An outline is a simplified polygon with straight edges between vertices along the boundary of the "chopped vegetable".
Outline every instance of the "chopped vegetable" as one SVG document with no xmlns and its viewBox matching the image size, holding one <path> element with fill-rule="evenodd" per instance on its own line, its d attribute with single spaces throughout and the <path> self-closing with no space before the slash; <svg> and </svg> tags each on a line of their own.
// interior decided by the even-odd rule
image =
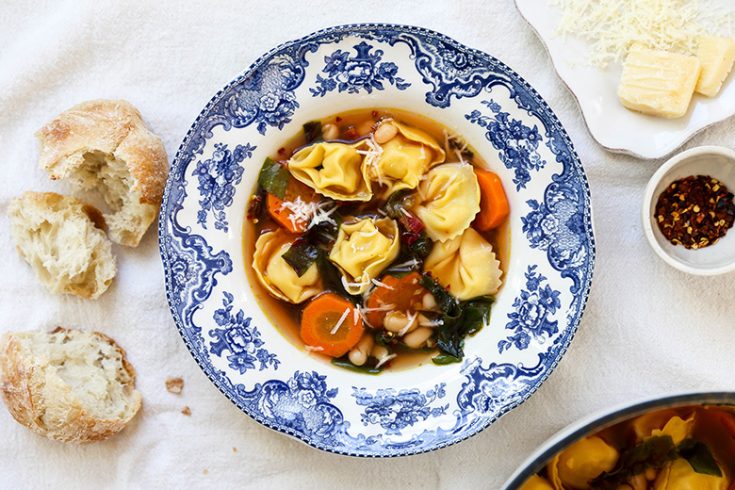
<svg viewBox="0 0 735 490">
<path fill-rule="evenodd" d="M 409 311 L 419 311 L 422 307 L 422 299 L 427 290 L 420 285 L 421 275 L 417 272 L 412 272 L 402 277 L 398 277 L 390 275 L 383 276 L 370 295 L 365 303 L 366 319 L 370 325 L 377 328 L 382 325 L 386 314 L 390 311 L 404 312 Z"/>
<path fill-rule="evenodd" d="M 390 195 L 384 206 L 384 210 L 389 217 L 396 219 L 400 219 L 403 215 L 403 210 L 411 207 L 411 199 L 412 195 L 410 191 L 405 190 L 401 190 Z"/>
<path fill-rule="evenodd" d="M 432 363 L 439 365 L 445 365 L 453 363 L 460 362 L 461 359 L 448 354 L 440 354 L 432 358 Z"/>
<path fill-rule="evenodd" d="M 330 362 L 334 365 L 351 370 L 357 372 L 371 375 L 375 375 L 379 374 L 383 371 L 382 366 L 378 368 L 374 366 L 370 366 L 366 364 L 362 366 L 358 366 L 350 362 L 346 357 L 340 358 L 335 358 Z"/>
<path fill-rule="evenodd" d="M 327 293 L 317 297 L 309 303 L 303 311 L 301 322 L 300 335 L 303 342 L 313 348 L 321 347 L 320 353 L 333 357 L 340 357 L 344 355 L 358 343 L 363 334 L 364 330 L 361 317 L 355 314 L 355 305 L 333 293 Z"/>
<path fill-rule="evenodd" d="M 425 273 L 421 280 L 421 284 L 432 293 L 442 314 L 441 319 L 443 323 L 435 328 L 437 346 L 441 352 L 454 358 L 458 361 L 464 357 L 464 340 L 466 336 L 476 334 L 489 320 L 492 303 L 492 297 L 482 297 L 459 303 L 450 293 Z M 438 356 L 437 363 L 457 362 L 447 358 Z"/>
<path fill-rule="evenodd" d="M 343 297 L 353 297 L 346 290 L 341 280 L 341 273 L 332 263 L 328 258 L 327 252 L 320 249 L 316 262 L 323 285 L 326 290 L 331 290 Z"/>
<path fill-rule="evenodd" d="M 311 244 L 306 239 L 297 239 L 291 246 L 281 257 L 292 267 L 299 277 L 303 276 L 309 268 L 317 259 L 319 255 L 319 251 L 317 247 Z"/>
<path fill-rule="evenodd" d="M 509 214 L 510 208 L 501 180 L 495 173 L 477 168 L 475 168 L 475 172 L 481 192 L 480 210 L 474 222 L 474 227 L 480 231 L 487 231 L 496 228 L 502 224 Z"/>
<path fill-rule="evenodd" d="M 291 233 L 303 233 L 307 228 L 315 210 L 318 198 L 313 190 L 295 179 L 288 177 L 287 184 L 281 198 L 272 193 L 268 193 L 266 200 L 268 212 L 275 221 Z"/>
<path fill-rule="evenodd" d="M 722 477 L 722 472 L 712 454 L 707 446 L 701 442 L 692 439 L 688 439 L 681 442 L 678 448 L 679 455 L 687 460 L 696 473 Z"/>
<path fill-rule="evenodd" d="M 279 198 L 283 199 L 285 195 L 290 178 L 288 171 L 285 166 L 267 157 L 260 171 L 258 179 L 258 184 L 267 192 Z"/>
<path fill-rule="evenodd" d="M 311 121 L 304 124 L 303 127 L 304 135 L 306 144 L 309 144 L 321 141 L 323 140 L 322 131 L 322 123 L 319 121 Z"/>
</svg>

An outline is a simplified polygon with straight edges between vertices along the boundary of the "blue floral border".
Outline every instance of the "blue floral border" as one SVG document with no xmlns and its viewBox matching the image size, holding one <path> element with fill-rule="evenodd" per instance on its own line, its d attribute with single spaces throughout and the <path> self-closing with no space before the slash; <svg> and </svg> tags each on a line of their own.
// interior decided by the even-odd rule
<svg viewBox="0 0 735 490">
<path fill-rule="evenodd" d="M 544 100 L 515 72 L 492 56 L 465 46 L 441 34 L 419 27 L 379 24 L 357 24 L 329 28 L 277 47 L 259 59 L 247 70 L 215 95 L 196 119 L 178 150 L 164 196 L 159 224 L 159 246 L 166 273 L 167 297 L 177 328 L 196 361 L 218 389 L 243 411 L 262 424 L 295 437 L 317 448 L 346 455 L 389 457 L 426 452 L 457 443 L 477 433 L 528 398 L 554 370 L 573 338 L 589 294 L 595 255 L 595 243 L 592 231 L 589 187 L 577 155 L 567 134 Z M 226 129 L 254 124 L 262 134 L 268 126 L 283 127 L 298 104 L 287 92 L 301 84 L 306 53 L 315 51 L 321 43 L 337 41 L 349 35 L 381 40 L 392 45 L 400 41 L 409 46 L 423 81 L 432 88 L 427 94 L 427 102 L 438 107 L 449 107 L 452 98 L 472 97 L 497 85 L 507 86 L 518 105 L 544 122 L 549 140 L 547 144 L 564 170 L 548 188 L 564 186 L 565 181 L 575 178 L 578 192 L 580 183 L 583 189 L 576 202 L 583 211 L 586 254 L 583 264 L 565 263 L 555 256 L 553 247 L 545 248 L 552 264 L 563 276 L 572 278 L 575 298 L 568 316 L 569 328 L 546 352 L 540 354 L 538 366 L 529 369 L 511 365 L 483 367 L 476 365 L 468 376 L 468 380 L 480 377 L 486 381 L 498 379 L 495 373 L 500 369 L 504 378 L 523 375 L 528 382 L 525 391 L 517 394 L 490 417 L 478 417 L 468 420 L 462 415 L 453 429 L 438 429 L 427 436 L 426 432 L 397 447 L 381 446 L 381 451 L 365 451 L 380 441 L 380 437 L 365 438 L 361 435 L 351 441 L 349 449 L 331 438 L 314 438 L 295 427 L 266 417 L 243 401 L 264 395 L 267 385 L 269 390 L 288 392 L 290 383 L 299 383 L 306 375 L 319 377 L 316 373 L 296 373 L 288 382 L 270 381 L 248 393 L 241 385 L 233 386 L 225 374 L 215 369 L 208 359 L 200 331 L 190 320 L 202 301 L 208 298 L 217 282 L 217 274 L 227 275 L 232 271 L 232 262 L 224 251 L 215 253 L 201 236 L 191 234 L 177 222 L 177 214 L 186 195 L 183 173 L 196 155 L 202 153 L 206 139 L 212 137 L 212 129 L 219 125 Z M 237 113 L 237 103 L 230 96 L 228 108 L 220 108 L 228 117 L 212 118 L 204 117 L 218 105 L 226 105 L 225 97 L 237 85 L 257 87 L 262 81 L 261 69 L 280 59 L 288 63 L 286 51 L 303 61 L 303 65 L 279 67 L 280 71 L 291 74 L 283 82 L 285 89 L 280 100 L 264 101 L 254 113 Z M 327 390 L 315 395 L 333 420 L 341 421 L 341 413 L 327 401 L 337 392 Z M 455 58 L 434 57 L 442 47 Z M 186 292 L 200 302 L 188 303 L 181 300 Z M 343 421 L 333 427 L 346 429 L 349 424 Z M 447 65 L 432 68 L 432 61 Z"/>
</svg>

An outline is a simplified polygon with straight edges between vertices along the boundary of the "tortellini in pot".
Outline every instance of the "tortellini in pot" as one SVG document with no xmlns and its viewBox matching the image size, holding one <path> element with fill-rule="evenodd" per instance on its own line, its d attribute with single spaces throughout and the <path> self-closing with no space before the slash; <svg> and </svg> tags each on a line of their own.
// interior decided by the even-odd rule
<svg viewBox="0 0 735 490">
<path fill-rule="evenodd" d="M 364 141 L 353 144 L 334 142 L 325 142 L 313 144 L 300 150 L 292 156 L 288 163 L 289 170 L 293 177 L 310 187 L 320 194 L 333 199 L 344 201 L 369 201 L 373 195 L 370 182 L 367 176 L 367 170 L 363 164 L 364 156 L 361 152 L 367 151 L 367 147 Z"/>
<path fill-rule="evenodd" d="M 619 453 L 614 447 L 608 444 L 601 438 L 596 435 L 579 440 L 555 456 L 547 467 L 547 473 L 556 490 L 573 489 L 589 489 L 589 482 L 603 473 L 611 471 L 617 463 L 619 458 Z"/>
<path fill-rule="evenodd" d="M 668 435 L 672 437 L 674 444 L 677 445 L 690 436 L 694 427 L 696 415 L 692 414 L 685 419 L 681 418 L 673 411 L 665 411 L 644 415 L 634 420 L 632 426 L 638 440 L 643 440 L 649 437 L 654 436 Z"/>
<path fill-rule="evenodd" d="M 654 483 L 653 490 L 726 490 L 729 485 L 726 477 L 697 473 L 685 459 L 679 458 L 667 464 L 659 473 Z"/>
<path fill-rule="evenodd" d="M 415 189 L 421 178 L 429 169 L 445 160 L 445 152 L 433 137 L 421 130 L 392 120 L 382 121 L 381 125 L 393 125 L 397 130 L 396 136 L 381 145 L 382 151 L 380 155 L 368 169 L 368 174 L 371 179 L 387 186 L 386 195 L 402 189 Z"/>
<path fill-rule="evenodd" d="M 292 243 L 290 236 L 281 229 L 264 233 L 256 241 L 252 265 L 258 280 L 269 293 L 278 298 L 291 303 L 298 304 L 316 295 L 322 291 L 321 279 L 316 264 L 312 264 L 300 278 L 292 267 L 282 257 L 284 253 L 288 251 Z"/>
<path fill-rule="evenodd" d="M 374 219 L 370 218 L 364 218 L 354 222 L 342 224 L 339 229 L 337 238 L 329 255 L 329 259 L 339 268 L 343 275 L 342 279 L 346 290 L 351 294 L 361 294 L 369 288 L 372 279 L 378 276 L 398 255 L 400 247 L 398 226 L 396 222 L 389 218 Z"/>
<path fill-rule="evenodd" d="M 527 480 L 524 483 L 519 490 L 555 490 L 553 486 L 549 482 L 543 478 L 537 475 L 533 475 Z"/>
<path fill-rule="evenodd" d="M 453 163 L 439 165 L 428 172 L 425 178 L 418 187 L 416 204 L 414 210 L 415 214 L 421 219 L 425 226 L 427 235 L 434 241 L 444 242 L 460 235 L 469 227 L 480 209 L 480 188 L 472 165 L 464 163 Z"/>
<path fill-rule="evenodd" d="M 502 285 L 500 263 L 497 259 L 492 247 L 479 233 L 472 228 L 467 228 L 462 235 L 451 240 L 441 243 L 435 243 L 424 264 L 424 270 L 432 275 L 436 281 L 448 289 L 451 294 L 460 300 L 467 300 L 480 296 L 495 294 Z"/>
</svg>

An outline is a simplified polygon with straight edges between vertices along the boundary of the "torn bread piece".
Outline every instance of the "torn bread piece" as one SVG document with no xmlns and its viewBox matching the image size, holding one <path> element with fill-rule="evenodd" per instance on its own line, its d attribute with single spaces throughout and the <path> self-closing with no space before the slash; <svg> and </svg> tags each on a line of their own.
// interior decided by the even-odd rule
<svg viewBox="0 0 735 490">
<path fill-rule="evenodd" d="M 161 139 L 147 129 L 138 110 L 129 103 L 122 100 L 95 100 L 82 103 L 64 112 L 42 127 L 36 134 L 40 147 L 40 165 L 48 172 L 52 179 L 66 179 L 81 190 L 98 189 L 112 212 L 105 214 L 110 237 L 114 242 L 133 247 L 137 246 L 147 229 L 157 216 L 168 171 L 167 156 Z"/>
<path fill-rule="evenodd" d="M 71 294 L 94 300 L 107 290 L 117 272 L 116 260 L 112 253 L 111 244 L 104 232 L 104 219 L 97 209 L 75 198 L 52 193 L 27 192 L 11 202 L 8 209 L 12 232 L 18 252 L 32 268 L 37 278 L 50 292 L 58 294 Z"/>
<path fill-rule="evenodd" d="M 85 443 L 106 439 L 123 429 L 141 408 L 141 396 L 135 389 L 135 371 L 126 358 L 125 351 L 112 339 L 101 333 L 59 327 L 51 332 L 42 331 L 8 332 L 0 339 L 0 386 L 8 410 L 19 423 L 50 439 L 72 443 Z"/>
</svg>

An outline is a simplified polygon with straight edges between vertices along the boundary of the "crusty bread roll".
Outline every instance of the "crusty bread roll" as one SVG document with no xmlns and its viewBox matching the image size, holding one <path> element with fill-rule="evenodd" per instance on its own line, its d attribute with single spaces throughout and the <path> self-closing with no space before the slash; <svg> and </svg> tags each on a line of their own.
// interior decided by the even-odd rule
<svg viewBox="0 0 735 490">
<path fill-rule="evenodd" d="M 52 179 L 67 179 L 82 190 L 96 189 L 100 191 L 111 211 L 105 215 L 111 239 L 117 243 L 133 247 L 137 246 L 145 232 L 157 216 L 168 171 L 167 157 L 161 139 L 147 129 L 137 109 L 124 100 L 94 100 L 82 103 L 60 114 L 36 133 L 40 146 L 40 164 L 50 175 Z"/>
<path fill-rule="evenodd" d="M 50 292 L 72 294 L 85 298 L 95 299 L 107 290 L 117 272 L 116 261 L 111 249 L 111 243 L 103 231 L 104 219 L 97 209 L 74 198 L 52 193 L 27 192 L 11 202 L 8 209 L 12 232 L 18 252 L 32 267 L 37 277 Z"/>
<path fill-rule="evenodd" d="M 8 410 L 19 423 L 48 438 L 64 442 L 81 443 L 103 440 L 122 430 L 138 411 L 141 405 L 141 396 L 135 389 L 135 371 L 126 359 L 124 350 L 102 333 L 60 328 L 51 332 L 35 331 L 6 333 L 0 340 L 0 379 L 2 391 Z"/>
</svg>

